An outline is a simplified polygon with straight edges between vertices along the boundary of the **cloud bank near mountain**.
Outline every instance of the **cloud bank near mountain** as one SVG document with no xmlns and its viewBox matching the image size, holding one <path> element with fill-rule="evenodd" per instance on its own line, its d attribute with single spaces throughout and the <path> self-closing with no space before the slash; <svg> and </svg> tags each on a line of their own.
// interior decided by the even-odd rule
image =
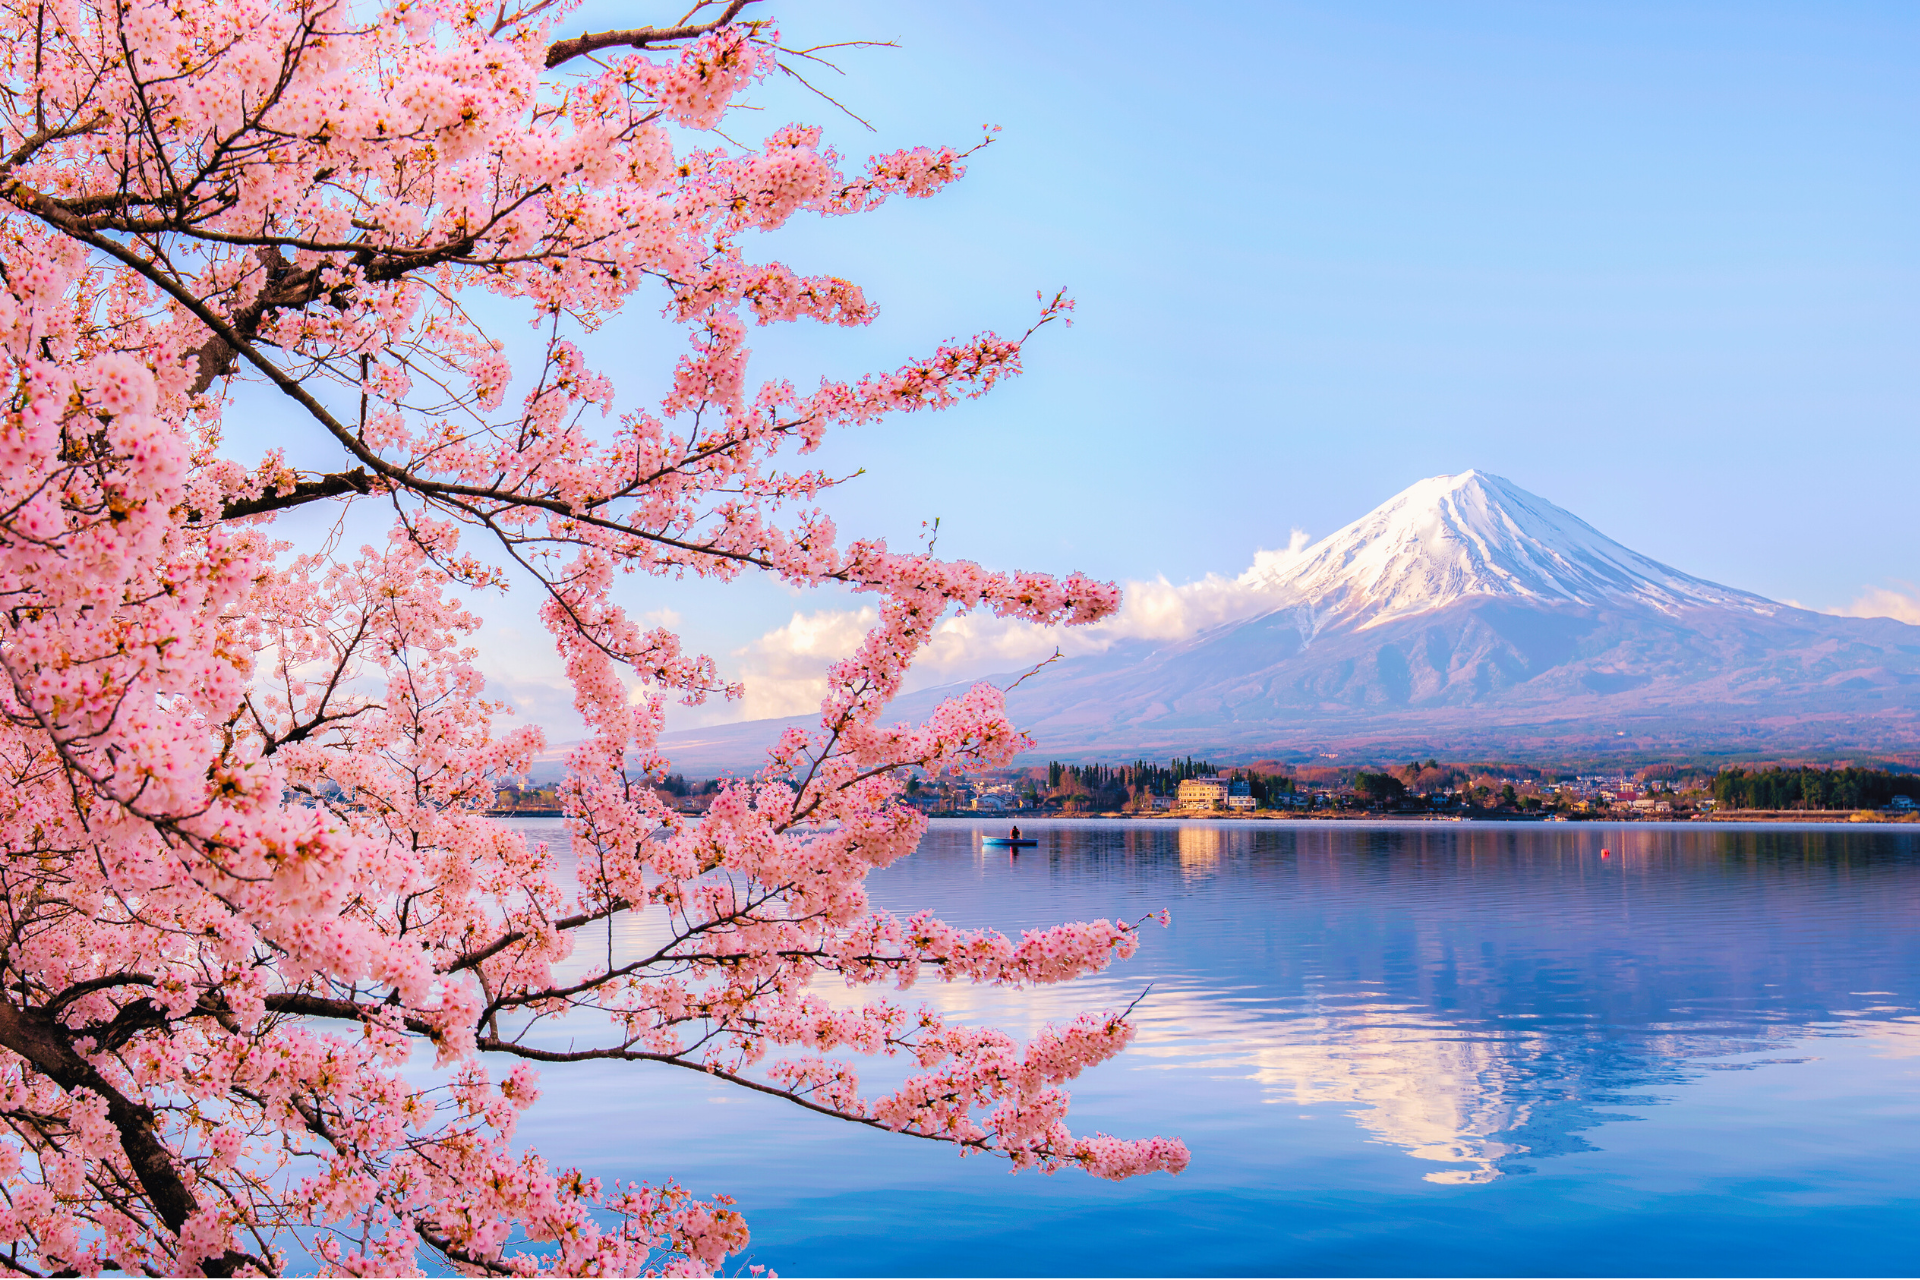
<svg viewBox="0 0 1920 1280">
<path fill-rule="evenodd" d="M 1102 653 L 1125 640 L 1179 641 L 1207 629 L 1257 615 L 1279 604 L 1276 585 L 1310 545 L 1307 532 L 1295 528 L 1285 548 L 1257 551 L 1247 569 L 1233 579 L 1214 574 L 1178 586 L 1164 579 L 1126 581 L 1121 611 L 1101 623 L 1081 628 L 1049 627 L 977 613 L 946 618 L 914 665 L 910 688 L 923 688 L 1012 671 L 1044 661 L 1057 649 L 1068 658 Z M 873 607 L 795 612 L 787 624 L 765 633 L 731 655 L 747 692 L 743 701 L 710 711 L 701 721 L 710 724 L 804 714 L 817 709 L 826 690 L 826 668 L 852 653 L 878 617 Z"/>
<path fill-rule="evenodd" d="M 1841 616 L 1868 618 L 1887 618 L 1920 626 L 1920 588 L 1910 583 L 1903 583 L 1904 590 L 1893 587 L 1874 587 L 1865 589 L 1855 600 L 1845 607 L 1831 611 Z"/>
</svg>

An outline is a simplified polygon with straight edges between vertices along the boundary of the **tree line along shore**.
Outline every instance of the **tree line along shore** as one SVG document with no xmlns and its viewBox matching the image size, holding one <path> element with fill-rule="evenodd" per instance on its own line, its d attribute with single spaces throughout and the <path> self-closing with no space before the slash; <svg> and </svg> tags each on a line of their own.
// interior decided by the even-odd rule
<svg viewBox="0 0 1920 1280">
<path fill-rule="evenodd" d="M 1711 771 L 1661 764 L 1617 775 L 1488 762 L 1411 761 L 1401 766 L 1301 765 L 1267 761 L 1232 767 L 1188 757 L 1158 762 L 1025 765 L 956 778 L 909 777 L 903 800 L 936 817 L 1026 817 L 1071 816 L 1346 820 L 1384 817 L 1500 820 L 1537 819 L 1576 821 L 1920 821 L 1920 774 L 1850 765 L 1775 764 L 1731 766 Z M 564 813 L 556 787 L 501 787 L 493 813 L 501 816 L 558 817 Z M 722 779 L 689 780 L 675 773 L 653 783 L 660 800 L 682 813 L 702 813 L 722 787 Z"/>
</svg>

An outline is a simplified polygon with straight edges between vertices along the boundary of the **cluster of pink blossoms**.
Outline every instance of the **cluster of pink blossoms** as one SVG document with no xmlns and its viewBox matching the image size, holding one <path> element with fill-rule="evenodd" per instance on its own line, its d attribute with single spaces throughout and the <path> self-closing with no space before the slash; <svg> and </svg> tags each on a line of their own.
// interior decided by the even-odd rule
<svg viewBox="0 0 1920 1280">
<path fill-rule="evenodd" d="M 748 1244 L 739 1214 L 674 1187 L 608 1185 L 514 1145 L 516 1119 L 539 1095 L 532 1064 L 607 1059 L 698 1071 L 833 1115 L 1039 1166 L 1116 1177 L 1185 1166 L 1178 1142 L 1074 1136 L 1061 1086 L 1129 1043 L 1125 1016 L 1092 1013 L 1026 1044 L 864 991 L 923 978 L 1013 985 L 1067 981 L 1133 953 L 1137 926 L 1100 920 L 1009 938 L 873 910 L 863 880 L 917 846 L 925 821 L 900 802 L 901 774 L 1003 763 L 1026 744 L 995 689 L 981 685 L 915 727 L 884 721 L 914 654 L 956 608 L 1050 623 L 1088 623 L 1117 607 L 1113 587 L 843 542 L 812 501 L 835 480 L 803 461 L 829 430 L 976 397 L 1019 370 L 1026 335 L 950 341 L 890 372 L 808 388 L 750 378 L 750 330 L 771 323 L 865 324 L 874 313 L 858 285 L 749 259 L 748 240 L 803 215 L 842 216 L 938 191 L 963 173 L 963 152 L 921 148 L 845 165 L 814 128 L 784 126 L 750 149 L 713 135 L 739 94 L 780 67 L 780 37 L 741 0 L 700 5 L 680 26 L 570 35 L 570 0 L 406 0 L 350 6 L 342 0 L 0 0 L 0 384 L 0 893 L 6 906 L 0 1022 L 0 1264 L 17 1271 L 261 1274 L 318 1263 L 340 1273 L 710 1274 Z M 832 677 L 817 730 L 786 734 L 760 775 L 731 783 L 700 820 L 668 811 L 649 786 L 666 702 L 730 694 L 709 660 L 629 615 L 615 589 L 628 574 L 730 577 L 749 570 L 874 594 L 880 622 Z M 579 883 L 485 812 L 544 744 L 536 730 L 500 732 L 470 645 L 478 621 L 455 593 L 505 590 L 533 590 L 588 727 L 564 791 Z M 656 407 L 615 414 L 616 386 L 573 341 L 646 290 L 688 337 Z M 335 471 L 226 458 L 222 420 L 246 383 L 278 396 L 289 421 L 338 452 Z M 384 545 L 297 555 L 272 536 L 275 514 L 311 502 L 376 504 L 392 522 Z M 888 1095 L 868 1096 L 851 1055 L 906 1055 L 917 1073 Z M 537 322 L 531 357 L 515 356 L 475 318 L 507 309 Z M 634 947 L 575 947 L 616 920 L 638 922 Z M 568 1014 L 582 1025 L 561 1052 L 531 1030 Z M 426 1045 L 444 1083 L 430 1089 L 404 1071 Z M 856 993 L 856 1008 L 829 1008 L 822 982 Z"/>
</svg>

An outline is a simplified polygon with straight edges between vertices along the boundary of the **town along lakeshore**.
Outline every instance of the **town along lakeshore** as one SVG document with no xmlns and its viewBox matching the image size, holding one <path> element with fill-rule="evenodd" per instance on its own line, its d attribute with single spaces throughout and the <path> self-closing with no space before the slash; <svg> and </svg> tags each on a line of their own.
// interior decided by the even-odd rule
<svg viewBox="0 0 1920 1280">
<path fill-rule="evenodd" d="M 1262 765 L 1225 767 L 1188 757 L 1160 766 L 1140 761 L 1124 766 L 1061 764 L 1018 767 L 941 780 L 908 777 L 903 799 L 935 818 L 1054 817 L 1344 821 L 1397 820 L 1920 822 L 1920 774 L 1889 769 L 1737 766 L 1712 772 L 1669 765 L 1647 766 L 1628 774 L 1489 763 L 1412 762 L 1403 767 Z M 660 802 L 679 813 L 702 814 L 725 784 L 724 778 L 692 779 L 674 773 L 652 783 Z M 548 818 L 564 816 L 559 791 L 555 786 L 513 785 L 500 788 L 493 815 Z"/>
<path fill-rule="evenodd" d="M 1920 774 L 1905 768 L 1771 766 L 1710 769 L 1668 764 L 1614 772 L 1484 762 L 1335 765 L 1305 765 L 1265 762 L 1231 768 L 1187 757 L 1161 765 L 1050 764 L 993 771 L 976 777 L 910 782 L 906 800 L 936 817 L 1070 817 L 1271 820 L 1425 820 L 1920 822 Z"/>
</svg>

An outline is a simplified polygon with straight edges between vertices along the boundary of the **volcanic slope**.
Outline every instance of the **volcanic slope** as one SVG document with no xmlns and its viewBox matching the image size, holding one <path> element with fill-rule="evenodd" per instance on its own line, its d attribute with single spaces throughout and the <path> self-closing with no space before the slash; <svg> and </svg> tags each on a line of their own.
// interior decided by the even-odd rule
<svg viewBox="0 0 1920 1280">
<path fill-rule="evenodd" d="M 1810 612 L 1696 578 L 1634 552 L 1564 510 L 1495 475 L 1469 471 L 1421 481 L 1268 574 L 1260 593 L 1273 607 L 1172 644 L 1123 643 L 1103 653 L 1056 663 L 1012 691 L 1009 704 L 1041 753 L 1066 758 L 1205 752 L 1230 754 L 1483 753 L 1515 758 L 1687 752 L 1900 752 L 1920 748 L 1920 626 Z M 773 721 L 679 736 L 699 755 L 729 754 L 772 734 Z M 902 696 L 897 716 L 917 719 L 952 688 Z"/>
</svg>

